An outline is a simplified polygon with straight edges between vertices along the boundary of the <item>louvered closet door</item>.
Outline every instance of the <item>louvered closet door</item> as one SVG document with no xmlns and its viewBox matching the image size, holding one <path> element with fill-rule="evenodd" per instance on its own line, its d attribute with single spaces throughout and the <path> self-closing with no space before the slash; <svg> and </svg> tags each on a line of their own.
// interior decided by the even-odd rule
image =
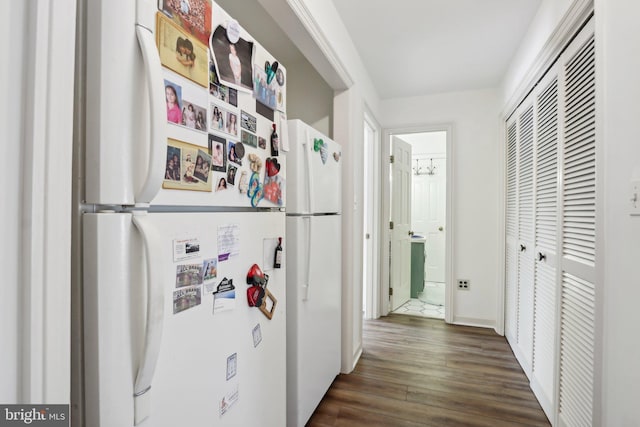
<svg viewBox="0 0 640 427">
<path fill-rule="evenodd" d="M 524 104 L 523 110 L 518 116 L 518 239 L 518 315 L 517 346 L 514 352 L 526 374 L 530 376 L 533 347 L 533 316 L 534 248 L 534 176 L 533 172 L 534 134 L 533 106 L 531 102 Z"/>
<path fill-rule="evenodd" d="M 593 34 L 593 22 L 591 22 L 572 43 L 560 60 L 563 67 L 565 95 L 562 105 L 564 116 L 562 174 L 563 184 L 562 203 L 561 282 L 559 417 L 559 426 L 593 426 L 595 358 L 596 292 L 595 273 L 596 257 L 596 177 L 595 102 L 595 46 Z"/>
<path fill-rule="evenodd" d="M 535 93 L 535 209 L 535 265 L 533 319 L 533 352 L 531 386 L 549 419 L 553 419 L 555 415 L 555 369 L 557 348 L 556 341 L 556 311 L 557 305 L 556 266 L 558 183 L 558 141 L 559 137 L 558 118 L 558 84 L 557 67 L 549 71 L 545 78 L 539 83 Z"/>
<path fill-rule="evenodd" d="M 506 174 L 506 209 L 505 276 L 506 287 L 505 294 L 505 334 L 512 347 L 517 345 L 518 315 L 518 255 L 517 248 L 518 224 L 517 201 L 517 128 L 515 116 L 510 122 L 507 122 L 507 150 L 506 157 L 507 161 Z"/>
</svg>

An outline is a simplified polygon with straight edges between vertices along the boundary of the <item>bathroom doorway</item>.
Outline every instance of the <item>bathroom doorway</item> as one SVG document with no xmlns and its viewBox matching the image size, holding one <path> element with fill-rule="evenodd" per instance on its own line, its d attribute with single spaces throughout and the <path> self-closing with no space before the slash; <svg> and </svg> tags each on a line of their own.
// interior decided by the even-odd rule
<svg viewBox="0 0 640 427">
<path fill-rule="evenodd" d="M 447 128 L 426 131 L 401 133 L 393 133 L 392 137 L 411 145 L 411 181 L 410 190 L 411 209 L 410 232 L 411 236 L 410 263 L 411 291 L 408 300 L 393 310 L 393 313 L 405 314 L 426 317 L 445 319 L 447 304 L 448 267 L 450 263 L 448 245 L 451 235 L 449 231 L 450 222 L 449 195 L 450 184 L 447 179 L 450 175 L 448 153 L 450 132 Z M 393 192 L 396 187 L 390 183 L 390 200 L 394 198 Z M 395 255 L 391 249 L 390 262 L 393 264 Z M 394 284 L 394 278 L 390 276 L 390 282 Z"/>
</svg>

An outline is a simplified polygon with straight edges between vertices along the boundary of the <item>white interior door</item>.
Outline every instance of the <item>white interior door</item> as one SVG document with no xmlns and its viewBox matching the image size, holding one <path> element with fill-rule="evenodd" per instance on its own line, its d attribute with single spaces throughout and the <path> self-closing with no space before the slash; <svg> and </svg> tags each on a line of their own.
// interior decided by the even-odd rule
<svg viewBox="0 0 640 427">
<path fill-rule="evenodd" d="M 519 171 L 518 178 L 518 315 L 517 346 L 514 352 L 528 377 L 530 376 L 533 347 L 533 292 L 534 270 L 534 175 L 533 162 L 534 148 L 533 143 L 534 139 L 533 128 L 534 124 L 533 115 L 533 104 L 524 104 L 518 116 L 518 133 L 519 137 L 518 146 Z"/>
<path fill-rule="evenodd" d="M 390 217 L 393 225 L 391 232 L 391 275 L 390 279 L 391 311 L 396 309 L 410 299 L 410 282 L 411 258 L 410 254 L 411 196 L 411 187 L 412 171 L 411 167 L 412 151 L 411 145 L 395 137 L 392 137 L 392 149 L 394 161 L 391 165 L 392 174 L 391 213 Z"/>
<path fill-rule="evenodd" d="M 562 180 L 562 202 L 559 214 L 561 239 L 559 247 L 560 261 L 559 271 L 560 283 L 560 317 L 559 412 L 558 425 L 597 425 L 598 387 L 598 343 L 601 339 L 597 329 L 597 299 L 601 291 L 596 278 L 597 248 L 596 232 L 599 222 L 596 205 L 602 199 L 600 195 L 596 195 L 597 181 L 601 179 L 597 173 L 596 144 L 596 52 L 594 36 L 594 22 L 593 18 L 567 50 L 561 60 L 563 66 L 565 90 L 563 141 Z"/>
<path fill-rule="evenodd" d="M 425 219 L 426 244 L 425 248 L 426 252 L 425 277 L 428 282 L 444 282 L 445 272 L 445 246 L 446 208 L 446 158 L 433 159 L 433 165 L 435 166 L 434 175 L 424 175 L 426 178 L 426 212 Z"/>
<path fill-rule="evenodd" d="M 556 307 L 557 303 L 556 266 L 558 183 L 558 89 L 557 71 L 550 71 L 545 79 L 539 83 L 535 96 L 536 123 L 535 160 L 535 255 L 534 304 L 533 352 L 531 382 L 532 388 L 549 419 L 553 419 L 555 412 L 555 391 L 556 383 L 554 373 L 557 348 L 556 341 Z"/>
<path fill-rule="evenodd" d="M 517 246 L 518 224 L 518 194 L 517 189 L 518 185 L 517 158 L 517 123 L 514 116 L 507 124 L 507 170 L 506 179 L 507 183 L 506 194 L 506 218 L 505 267 L 505 335 L 512 347 L 517 346 L 518 315 L 518 272 L 517 263 L 518 257 Z"/>
</svg>

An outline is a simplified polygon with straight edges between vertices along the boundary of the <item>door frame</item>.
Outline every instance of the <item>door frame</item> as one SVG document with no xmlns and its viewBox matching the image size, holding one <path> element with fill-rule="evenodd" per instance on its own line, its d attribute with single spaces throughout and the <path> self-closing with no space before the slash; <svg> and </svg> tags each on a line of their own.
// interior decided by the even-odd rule
<svg viewBox="0 0 640 427">
<path fill-rule="evenodd" d="M 454 318 L 453 307 L 453 291 L 454 251 L 453 244 L 455 232 L 455 226 L 453 214 L 454 163 L 455 153 L 453 147 L 454 126 L 448 123 L 443 124 L 428 124 L 415 126 L 384 129 L 381 149 L 382 173 L 386 178 L 382 180 L 382 215 L 381 220 L 382 230 L 380 238 L 381 246 L 381 261 L 380 282 L 380 314 L 384 316 L 389 314 L 390 254 L 389 242 L 390 238 L 390 231 L 388 225 L 390 221 L 390 199 L 391 191 L 389 178 L 391 171 L 390 167 L 391 137 L 395 135 L 416 133 L 439 132 L 446 132 L 446 211 L 445 216 L 447 226 L 445 232 L 445 323 L 452 323 Z"/>
<path fill-rule="evenodd" d="M 378 319 L 381 314 L 381 298 L 380 289 L 381 265 L 380 248 L 382 224 L 380 220 L 381 214 L 381 159 L 381 129 L 366 107 L 362 124 L 369 126 L 373 131 L 373 138 L 371 145 L 372 162 L 370 165 L 366 158 L 363 170 L 366 174 L 367 168 L 372 168 L 371 176 L 375 178 L 370 183 L 372 191 L 369 206 L 363 204 L 363 225 L 366 226 L 368 209 L 371 208 L 372 219 L 371 230 L 372 259 L 367 259 L 368 253 L 366 249 L 367 240 L 363 238 L 363 279 L 366 275 L 364 270 L 368 262 L 372 272 L 372 280 L 367 284 L 363 281 L 364 301 L 365 309 L 363 314 L 365 319 Z M 367 185 L 365 181 L 363 190 L 367 192 Z M 367 142 L 363 139 L 363 144 Z"/>
</svg>

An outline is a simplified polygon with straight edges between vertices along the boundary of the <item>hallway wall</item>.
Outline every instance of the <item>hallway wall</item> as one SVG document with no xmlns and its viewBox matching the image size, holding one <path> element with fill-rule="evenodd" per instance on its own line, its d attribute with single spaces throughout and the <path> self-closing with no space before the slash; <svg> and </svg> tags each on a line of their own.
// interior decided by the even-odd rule
<svg viewBox="0 0 640 427">
<path fill-rule="evenodd" d="M 640 256 L 640 216 L 630 216 L 630 179 L 640 180 L 640 148 L 638 122 L 640 115 L 640 81 L 637 77 L 640 73 L 640 28 L 637 24 L 637 18 L 640 14 L 640 3 L 624 0 L 596 0 L 596 21 L 597 65 L 599 69 L 599 115 L 597 119 L 601 124 L 599 137 L 603 140 L 604 178 L 603 205 L 605 224 L 602 233 L 604 246 L 600 253 L 604 262 L 604 274 L 601 285 L 604 289 L 604 326 L 603 383 L 602 387 L 603 409 L 602 426 L 636 426 L 640 417 L 640 409 L 637 398 L 640 394 L 640 342 L 637 338 L 637 326 L 640 322 L 640 312 L 637 305 L 640 300 L 640 276 L 637 267 Z"/>
<path fill-rule="evenodd" d="M 543 0 L 538 11 L 521 42 L 517 52 L 511 62 L 506 74 L 503 79 L 501 90 L 501 107 L 505 105 L 514 94 L 527 77 L 527 74 L 536 60 L 539 53 L 553 34 L 562 18 L 575 0 Z"/>
<path fill-rule="evenodd" d="M 0 383 L 0 403 L 68 403 L 70 391 L 70 340 L 71 180 L 73 113 L 74 45 L 76 0 L 54 0 L 43 0 L 38 2 L 11 2 L 0 17 L 3 39 L 16 41 L 11 63 L 0 69 L 0 85 L 7 101 L 0 106 L 0 131 L 3 144 L 5 180 L 0 198 L 4 208 L 0 214 L 5 234 L 1 253 L 3 281 L 0 287 L 0 329 L 2 379 Z"/>
<path fill-rule="evenodd" d="M 362 346 L 362 282 L 363 198 L 362 165 L 364 112 L 368 112 L 375 120 L 379 119 L 379 98 L 355 47 L 332 2 L 313 0 L 254 0 L 243 2 L 220 0 L 220 4 L 237 18 L 274 56 L 281 56 L 285 60 L 288 52 L 277 45 L 269 45 L 270 32 L 279 32 L 268 15 L 275 15 L 288 40 L 281 42 L 289 45 L 292 40 L 317 72 L 292 78 L 288 90 L 305 90 L 290 97 L 287 107 L 289 118 L 298 117 L 310 122 L 342 145 L 343 173 L 343 229 L 352 233 L 343 233 L 343 352 L 342 371 L 347 373 L 352 370 L 360 355 Z M 328 88 L 334 90 L 331 107 L 324 105 L 327 99 L 326 92 L 317 81 L 312 83 L 312 94 L 305 87 L 305 81 L 311 75 L 323 76 Z M 292 61 L 287 71 L 303 74 L 310 69 Z M 264 14 L 252 8 L 256 2 L 263 6 Z M 334 120 L 325 120 L 324 111 Z"/>
<path fill-rule="evenodd" d="M 421 97 L 401 98 L 382 101 L 381 125 L 387 129 L 449 124 L 453 126 L 452 138 L 453 178 L 453 250 L 454 268 L 452 280 L 469 279 L 471 284 L 470 292 L 453 289 L 453 319 L 454 323 L 496 327 L 497 300 L 500 272 L 498 260 L 500 256 L 499 237 L 501 233 L 498 220 L 503 213 L 496 189 L 501 186 L 501 153 L 498 122 L 499 100 L 497 89 L 440 94 Z"/>
<path fill-rule="evenodd" d="M 245 0 L 241 2 L 234 0 L 217 0 L 217 3 L 238 20 L 241 25 L 273 55 L 277 58 L 286 69 L 287 73 L 287 119 L 300 119 L 331 138 L 333 133 L 333 103 L 334 91 L 303 55 L 279 26 L 273 18 L 257 0 Z"/>
<path fill-rule="evenodd" d="M 322 78 L 307 60 L 303 58 L 299 61 L 287 65 L 289 73 L 287 85 L 288 100 L 287 109 L 288 119 L 300 119 L 331 138 L 333 137 L 333 105 L 334 91 Z"/>
<path fill-rule="evenodd" d="M 0 203 L 4 207 L 0 212 L 0 220 L 3 225 L 3 243 L 0 248 L 0 266 L 3 278 L 0 289 L 0 340 L 2 347 L 0 354 L 0 364 L 3 374 L 0 383 L 0 402 L 16 402 L 19 397 L 20 356 L 21 356 L 18 308 L 20 304 L 20 254 L 22 247 L 21 231 L 22 225 L 22 179 L 9 179 L 4 182 L 0 197 Z M 3 172 L 6 177 L 20 177 L 23 166 L 24 150 L 23 141 L 23 128 L 14 124 L 23 122 L 24 98 L 19 95 L 24 84 L 24 76 L 21 63 L 26 61 L 26 44 L 23 38 L 14 35 L 22 35 L 22 29 L 26 27 L 26 5 L 22 2 L 11 2 L 0 18 L 0 29 L 4 40 L 14 39 L 16 44 L 12 63 L 17 66 L 0 66 L 0 88 L 4 94 L 8 95 L 0 106 L 0 138 L 3 153 L 10 154 L 3 165 Z"/>
</svg>

